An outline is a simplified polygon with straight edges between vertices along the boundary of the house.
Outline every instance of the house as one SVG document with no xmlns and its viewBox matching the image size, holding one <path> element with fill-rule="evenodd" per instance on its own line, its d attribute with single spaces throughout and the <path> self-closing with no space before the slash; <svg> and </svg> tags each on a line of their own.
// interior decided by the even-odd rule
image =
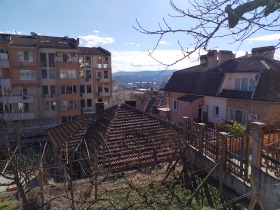
<svg viewBox="0 0 280 210">
<path fill-rule="evenodd" d="M 0 34 L 0 119 L 6 121 L 13 121 L 18 123 L 26 137 L 31 136 L 41 135 L 44 128 L 50 127 L 74 120 L 85 113 L 90 113 L 95 111 L 95 103 L 103 102 L 106 108 L 111 107 L 112 89 L 112 78 L 111 53 L 100 47 L 79 47 L 79 38 L 75 39 L 67 36 L 63 37 L 46 36 L 37 34 L 33 32 L 29 35 Z"/>
<path fill-rule="evenodd" d="M 103 113 L 93 117 L 84 117 L 75 121 L 47 129 L 49 140 L 53 150 L 54 163 L 66 163 L 76 160 L 75 172 L 78 177 L 83 177 L 88 176 L 97 171 L 101 174 L 107 174 L 132 170 L 148 166 L 155 166 L 161 163 L 174 160 L 178 157 L 180 149 L 179 145 L 182 140 L 182 133 L 181 129 L 166 121 L 144 112 L 140 111 L 133 107 L 127 104 L 120 104 L 107 109 Z"/>
<path fill-rule="evenodd" d="M 195 66 L 175 72 L 163 89 L 168 95 L 170 106 L 170 111 L 169 115 L 162 111 L 160 115 L 169 116 L 170 122 L 181 123 L 183 116 L 188 116 L 200 121 L 211 122 L 213 123 L 234 120 L 245 125 L 252 121 L 261 121 L 269 124 L 273 124 L 278 121 L 280 110 L 280 61 L 274 59 L 275 47 L 269 46 L 269 47 L 252 48 L 252 54 L 237 58 L 231 51 L 218 50 L 210 50 L 207 54 L 200 57 L 200 65 Z"/>
</svg>

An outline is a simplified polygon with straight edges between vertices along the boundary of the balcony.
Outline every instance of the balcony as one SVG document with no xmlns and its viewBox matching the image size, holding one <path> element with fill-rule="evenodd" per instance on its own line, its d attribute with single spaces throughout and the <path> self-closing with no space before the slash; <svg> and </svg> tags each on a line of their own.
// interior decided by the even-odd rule
<svg viewBox="0 0 280 210">
<path fill-rule="evenodd" d="M 0 68 L 9 68 L 9 61 L 7 60 L 0 60 Z"/>
<path fill-rule="evenodd" d="M 68 62 L 70 63 L 64 62 L 56 62 L 56 68 L 59 69 L 80 69 L 80 66 L 78 62 Z"/>
<path fill-rule="evenodd" d="M 10 95 L 12 96 L 0 96 L 0 103 L 7 103 L 11 104 L 16 103 L 33 103 L 33 96 L 29 95 L 24 95 L 16 96 Z"/>
<path fill-rule="evenodd" d="M 3 119 L 8 121 L 13 120 L 11 121 L 18 120 L 26 120 L 35 119 L 35 115 L 34 112 L 21 112 L 17 113 L 4 113 L 3 115 Z"/>
</svg>

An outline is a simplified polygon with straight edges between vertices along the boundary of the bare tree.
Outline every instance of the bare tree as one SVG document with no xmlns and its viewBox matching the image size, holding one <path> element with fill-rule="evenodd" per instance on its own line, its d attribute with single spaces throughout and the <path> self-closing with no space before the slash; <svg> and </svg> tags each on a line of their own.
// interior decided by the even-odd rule
<svg viewBox="0 0 280 210">
<path fill-rule="evenodd" d="M 174 0 L 170 0 L 170 5 L 177 15 L 167 15 L 170 17 L 175 19 L 184 18 L 188 23 L 184 29 L 183 25 L 181 28 L 174 28 L 170 22 L 164 17 L 157 30 L 148 30 L 136 19 L 137 24 L 134 28 L 142 33 L 152 35 L 157 35 L 159 38 L 153 50 L 149 52 L 149 55 L 158 62 L 169 67 L 179 62 L 188 57 L 195 52 L 201 50 L 208 50 L 214 40 L 227 37 L 232 38 L 232 43 L 236 42 L 240 44 L 257 32 L 263 30 L 270 32 L 279 32 L 279 18 L 280 0 L 253 0 L 247 2 L 243 0 L 212 0 L 208 1 L 202 0 L 190 0 L 186 1 L 187 8 L 180 8 L 175 4 Z M 175 33 L 177 34 L 182 33 L 187 34 L 191 41 L 193 37 L 193 42 L 185 46 L 178 39 L 178 45 L 182 52 L 182 56 L 170 64 L 163 61 L 158 60 L 153 56 L 153 52 L 158 48 L 159 43 L 166 35 Z"/>
</svg>

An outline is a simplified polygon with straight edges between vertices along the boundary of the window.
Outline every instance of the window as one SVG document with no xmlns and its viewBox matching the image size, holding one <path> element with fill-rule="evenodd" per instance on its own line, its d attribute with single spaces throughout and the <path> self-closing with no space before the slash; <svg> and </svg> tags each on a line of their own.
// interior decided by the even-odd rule
<svg viewBox="0 0 280 210">
<path fill-rule="evenodd" d="M 98 98 L 98 102 L 103 102 L 103 99 L 102 98 Z"/>
<path fill-rule="evenodd" d="M 55 69 L 51 69 L 50 71 L 49 69 L 49 78 L 52 79 L 56 79 L 56 70 Z"/>
<path fill-rule="evenodd" d="M 87 99 L 87 107 L 92 107 L 92 99 Z"/>
<path fill-rule="evenodd" d="M 240 90 L 241 83 L 241 79 L 240 78 L 236 78 L 235 83 L 235 90 Z"/>
<path fill-rule="evenodd" d="M 50 93 L 52 94 L 56 94 L 56 86 L 54 85 L 50 85 Z"/>
<path fill-rule="evenodd" d="M 50 102 L 49 101 L 45 101 L 44 104 L 44 109 L 45 111 L 49 111 L 50 109 Z"/>
<path fill-rule="evenodd" d="M 108 71 L 106 69 L 104 72 L 104 78 L 107 79 L 109 78 Z"/>
<path fill-rule="evenodd" d="M 43 67 L 47 67 L 47 58 L 46 53 L 40 53 L 40 66 Z"/>
<path fill-rule="evenodd" d="M 78 78 L 78 75 L 76 70 L 72 69 L 68 70 L 70 69 L 61 69 L 60 72 L 60 78 L 63 79 L 68 78 L 66 79 L 73 78 Z"/>
<path fill-rule="evenodd" d="M 48 93 L 48 86 L 42 86 L 42 93 L 43 95 L 47 95 Z"/>
<path fill-rule="evenodd" d="M 101 79 L 102 77 L 102 73 L 103 72 L 99 71 L 97 73 L 97 79 Z"/>
<path fill-rule="evenodd" d="M 58 109 L 57 102 L 58 101 L 51 101 L 51 110 L 57 110 Z"/>
<path fill-rule="evenodd" d="M 17 91 L 18 95 L 22 96 L 23 95 L 27 95 L 27 88 L 26 88 L 21 87 L 17 88 Z"/>
<path fill-rule="evenodd" d="M 70 122 L 77 119 L 79 117 L 77 116 L 65 116 L 61 117 L 61 122 L 64 123 Z"/>
<path fill-rule="evenodd" d="M 4 96 L 10 96 L 12 91 L 12 90 L 11 86 L 4 86 L 3 89 L 4 92 Z"/>
<path fill-rule="evenodd" d="M 19 112 L 29 112 L 29 110 L 28 103 L 18 103 L 18 108 Z"/>
<path fill-rule="evenodd" d="M 92 91 L 92 86 L 91 85 L 87 85 L 87 93 L 91 93 Z"/>
<path fill-rule="evenodd" d="M 86 60 L 85 64 L 86 68 L 90 68 L 91 66 L 91 57 L 90 56 L 86 56 L 86 59 L 85 62 Z"/>
<path fill-rule="evenodd" d="M 55 54 L 54 53 L 50 53 L 48 54 L 49 58 L 49 67 L 55 67 Z"/>
<path fill-rule="evenodd" d="M 82 108 L 86 107 L 85 106 L 85 100 L 84 99 L 80 101 L 81 107 Z"/>
<path fill-rule="evenodd" d="M 255 90 L 257 81 L 254 79 L 250 78 L 249 83 L 249 90 L 253 90 L 251 91 Z"/>
<path fill-rule="evenodd" d="M 178 101 L 177 100 L 173 100 L 173 111 L 177 111 L 178 109 Z"/>
<path fill-rule="evenodd" d="M 79 61 L 80 67 L 85 67 L 83 66 L 84 60 L 84 58 L 81 54 L 79 57 Z"/>
<path fill-rule="evenodd" d="M 3 107 L 3 103 L 0 103 L 0 113 L 2 114 L 4 111 Z"/>
<path fill-rule="evenodd" d="M 45 79 L 43 78 L 47 78 L 47 70 L 45 69 L 41 69 L 42 78 Z"/>
<path fill-rule="evenodd" d="M 68 110 L 77 109 L 78 108 L 77 103 L 76 101 L 62 101 L 61 104 L 61 109 L 64 110 Z"/>
<path fill-rule="evenodd" d="M 230 120 L 233 120 L 238 122 L 239 123 L 244 124 L 246 123 L 246 119 L 245 116 L 246 116 L 244 111 L 240 110 L 233 109 L 229 109 L 229 116 Z"/>
<path fill-rule="evenodd" d="M 104 85 L 104 92 L 107 93 L 109 92 L 109 85 Z"/>
<path fill-rule="evenodd" d="M 66 86 L 61 86 L 61 94 L 76 94 L 77 92 L 77 87 L 75 86 L 68 85 Z"/>
<path fill-rule="evenodd" d="M 70 53 L 66 53 L 68 54 L 63 54 L 63 61 L 64 63 L 68 63 L 72 62 L 72 57 Z"/>
<path fill-rule="evenodd" d="M 82 70 L 79 71 L 79 76 L 80 78 L 84 78 L 84 71 Z"/>
<path fill-rule="evenodd" d="M 213 116 L 217 117 L 218 115 L 219 117 L 219 107 L 217 106 L 213 106 Z"/>
<path fill-rule="evenodd" d="M 4 112 L 7 113 L 12 113 L 13 112 L 12 108 L 12 104 L 5 104 L 4 107 Z"/>
<path fill-rule="evenodd" d="M 85 85 L 80 85 L 80 93 L 85 93 Z"/>
<path fill-rule="evenodd" d="M 248 78 L 242 78 L 242 81 L 241 90 L 248 90 Z"/>
<path fill-rule="evenodd" d="M 34 70 L 20 70 L 19 72 L 19 76 L 21 81 L 32 80 L 36 80 L 36 71 Z"/>
<path fill-rule="evenodd" d="M 251 91 L 255 90 L 256 86 L 257 80 L 256 80 L 252 78 L 236 78 L 235 83 L 235 90 L 241 90 L 246 91 L 250 90 Z"/>
<path fill-rule="evenodd" d="M 91 70 L 86 70 L 86 78 L 89 78 L 90 80 L 91 76 Z"/>
<path fill-rule="evenodd" d="M 23 62 L 33 62 L 34 60 L 33 56 L 33 52 L 23 51 L 18 51 L 18 61 Z"/>
<path fill-rule="evenodd" d="M 98 85 L 98 93 L 102 93 L 102 85 Z"/>
</svg>

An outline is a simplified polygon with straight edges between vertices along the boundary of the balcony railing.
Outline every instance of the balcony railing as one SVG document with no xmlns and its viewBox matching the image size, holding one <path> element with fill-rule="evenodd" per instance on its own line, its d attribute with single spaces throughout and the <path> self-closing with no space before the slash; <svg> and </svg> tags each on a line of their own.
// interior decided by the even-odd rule
<svg viewBox="0 0 280 210">
<path fill-rule="evenodd" d="M 3 68 L 9 68 L 9 61 L 7 60 L 0 60 L 0 67 Z"/>
</svg>

